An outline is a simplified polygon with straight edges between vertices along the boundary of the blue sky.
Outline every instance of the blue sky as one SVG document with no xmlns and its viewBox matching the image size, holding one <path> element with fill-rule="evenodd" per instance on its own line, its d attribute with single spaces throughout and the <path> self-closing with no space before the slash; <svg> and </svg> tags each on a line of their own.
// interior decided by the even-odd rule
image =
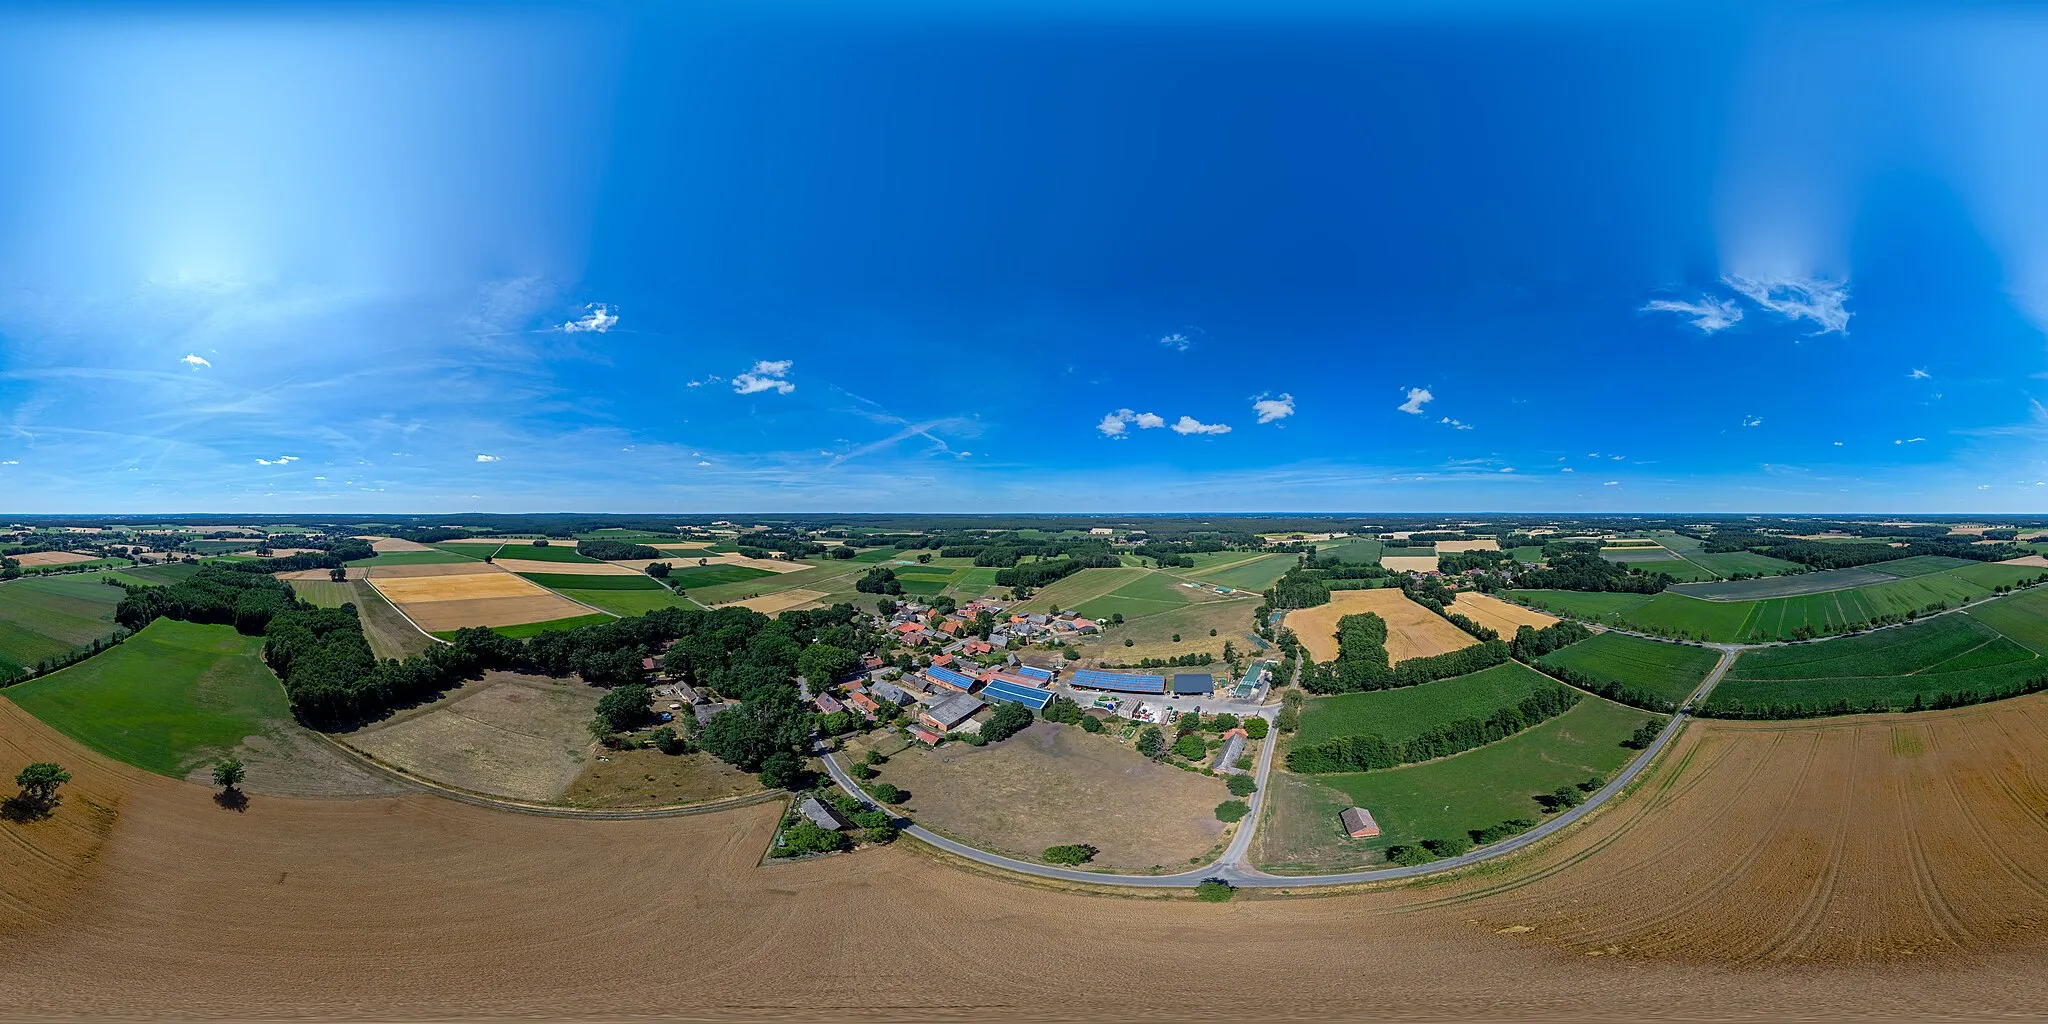
<svg viewBox="0 0 2048 1024">
<path fill-rule="evenodd" d="M 0 511 L 1100 511 L 1104 510 L 2037 511 L 2048 487 L 2048 195 L 2037 183 L 2048 156 L 2048 17 L 2009 7 L 1607 5 L 1383 4 L 1100 4 L 863 6 L 858 16 L 815 4 L 470 7 L 177 5 L 0 11 Z"/>
</svg>

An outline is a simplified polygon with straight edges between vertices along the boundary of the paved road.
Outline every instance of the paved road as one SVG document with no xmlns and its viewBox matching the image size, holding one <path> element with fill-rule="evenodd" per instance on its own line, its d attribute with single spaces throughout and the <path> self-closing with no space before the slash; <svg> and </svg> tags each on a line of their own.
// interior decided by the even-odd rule
<svg viewBox="0 0 2048 1024">
<path fill-rule="evenodd" d="M 1457 857 L 1417 865 L 1308 876 L 1272 876 L 1250 866 L 1245 859 L 1257 825 L 1277 744 L 1277 733 L 1263 746 L 1258 769 L 1258 790 L 1249 801 L 1252 810 L 1224 854 L 1209 865 L 1169 875 L 1130 875 L 1095 872 L 1029 862 L 987 853 L 911 824 L 906 833 L 956 855 L 991 867 L 1062 881 L 1133 887 L 1186 888 L 1217 877 L 1241 887 L 1310 888 L 1400 880 L 1455 870 L 1511 854 L 1539 842 L 1576 823 L 1625 789 L 1673 740 L 1694 706 L 1723 678 L 1743 645 L 1709 645 L 1720 651 L 1720 660 L 1651 744 L 1620 773 L 1579 806 L 1552 817 L 1528 832 Z M 873 805 L 829 752 L 820 752 L 828 771 L 840 788 Z"/>
</svg>

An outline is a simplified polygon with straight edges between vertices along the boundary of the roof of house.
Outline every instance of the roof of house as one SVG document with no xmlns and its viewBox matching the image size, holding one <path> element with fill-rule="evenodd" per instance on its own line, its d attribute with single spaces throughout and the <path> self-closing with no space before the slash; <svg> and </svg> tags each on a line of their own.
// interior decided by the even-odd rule
<svg viewBox="0 0 2048 1024">
<path fill-rule="evenodd" d="M 952 669 L 941 666 L 934 665 L 926 668 L 923 673 L 929 678 L 939 683 L 952 686 L 962 690 L 967 690 L 973 687 L 974 681 L 971 677 Z"/>
<path fill-rule="evenodd" d="M 1213 692 L 1215 686 L 1213 676 L 1207 673 L 1178 673 L 1172 679 L 1172 692 L 1176 694 L 1204 694 Z"/>
<path fill-rule="evenodd" d="M 843 705 L 829 694 L 820 694 L 814 699 L 814 703 L 822 712 L 833 713 L 843 710 Z"/>
<path fill-rule="evenodd" d="M 912 726 L 909 730 L 914 738 L 926 743 L 936 745 L 942 738 L 939 734 L 921 726 Z"/>
<path fill-rule="evenodd" d="M 1376 822 L 1367 810 L 1361 807 L 1349 807 L 1340 812 L 1340 819 L 1348 834 L 1356 835 L 1363 833 L 1377 834 L 1380 830 Z"/>
<path fill-rule="evenodd" d="M 909 703 L 912 699 L 909 693 L 900 687 L 888 682 L 876 682 L 873 688 L 874 694 L 885 700 L 900 704 Z"/>
<path fill-rule="evenodd" d="M 853 693 L 848 696 L 847 703 L 864 712 L 872 714 L 879 709 L 879 704 L 865 693 Z"/>
<path fill-rule="evenodd" d="M 953 693 L 942 698 L 925 708 L 922 715 L 939 724 L 944 728 L 949 729 L 968 718 L 985 706 L 982 701 L 966 693 Z"/>
<path fill-rule="evenodd" d="M 1020 666 L 1015 670 L 1017 675 L 1041 681 L 1050 681 L 1055 677 L 1052 670 L 1030 666 Z"/>
<path fill-rule="evenodd" d="M 1231 766 L 1242 753 L 1246 744 L 1246 737 L 1242 730 L 1232 729 L 1226 736 L 1225 741 L 1212 763 L 1213 768 L 1221 769 Z"/>
<path fill-rule="evenodd" d="M 1163 693 L 1166 687 L 1165 677 L 1157 675 L 1141 675 L 1084 669 L 1073 672 L 1069 680 L 1070 685 L 1101 690 L 1135 693 Z"/>
<path fill-rule="evenodd" d="M 998 676 L 991 680 L 982 692 L 982 696 L 990 700 L 1021 704 L 1041 712 L 1055 695 L 1052 691 L 1039 689 L 1010 678 Z"/>
<path fill-rule="evenodd" d="M 800 805 L 800 813 L 812 822 L 823 828 L 834 830 L 845 828 L 848 823 L 832 808 L 813 797 L 807 797 Z"/>
</svg>

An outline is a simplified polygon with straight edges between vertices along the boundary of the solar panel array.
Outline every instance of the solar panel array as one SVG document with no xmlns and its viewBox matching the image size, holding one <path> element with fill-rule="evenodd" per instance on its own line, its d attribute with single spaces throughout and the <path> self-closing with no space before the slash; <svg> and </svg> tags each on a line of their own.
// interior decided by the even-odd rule
<svg viewBox="0 0 2048 1024">
<path fill-rule="evenodd" d="M 1165 676 L 1151 675 L 1137 675 L 1084 669 L 1076 671 L 1069 679 L 1070 685 L 1101 690 L 1135 693 L 1162 693 L 1166 688 Z"/>
<path fill-rule="evenodd" d="M 1041 681 L 1049 681 L 1053 679 L 1054 673 L 1047 669 L 1030 666 L 1021 666 L 1016 669 L 1016 674 Z"/>
<path fill-rule="evenodd" d="M 988 683 L 981 696 L 989 700 L 1023 704 L 1037 711 L 1042 711 L 1055 695 L 1051 692 L 998 679 Z"/>
<path fill-rule="evenodd" d="M 957 687 L 963 690 L 971 689 L 974 684 L 974 679 L 959 672 L 940 666 L 932 666 L 924 669 L 924 674 L 931 679 Z"/>
<path fill-rule="evenodd" d="M 1173 685 L 1173 692 L 1177 694 L 1206 694 L 1214 691 L 1214 683 L 1212 675 L 1205 673 L 1181 673 L 1174 676 Z"/>
</svg>

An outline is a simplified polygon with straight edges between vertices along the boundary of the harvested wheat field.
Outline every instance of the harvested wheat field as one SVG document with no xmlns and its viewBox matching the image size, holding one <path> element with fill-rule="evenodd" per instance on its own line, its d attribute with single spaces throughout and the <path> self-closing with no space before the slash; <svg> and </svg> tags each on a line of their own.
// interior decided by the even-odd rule
<svg viewBox="0 0 2048 1024">
<path fill-rule="evenodd" d="M 436 550 L 427 545 L 411 541 L 386 537 L 370 538 L 373 551 L 380 553 L 415 552 Z"/>
<path fill-rule="evenodd" d="M 621 564 L 606 562 L 557 562 L 504 558 L 495 558 L 493 564 L 509 572 L 566 575 L 637 575 L 638 571 Z"/>
<path fill-rule="evenodd" d="M 373 571 L 370 584 L 420 628 L 430 634 L 470 626 L 500 626 L 546 621 L 590 614 L 592 609 L 514 574 L 479 562 L 454 566 L 434 565 L 391 567 L 391 576 L 384 570 Z M 397 570 L 467 568 L 472 565 L 483 571 L 455 573 L 401 573 Z"/>
<path fill-rule="evenodd" d="M 99 559 L 99 555 L 59 551 L 41 551 L 9 556 L 19 562 L 22 567 L 39 567 L 71 564 Z"/>
<path fill-rule="evenodd" d="M 1894 961 L 1906 963 L 2022 943 L 2036 947 L 2048 919 L 2048 773 L 2048 699 L 2032 696 L 1954 711 L 1790 723 L 1693 722 L 1659 771 L 1636 797 L 1597 819 L 1586 838 L 1600 853 L 1577 867 L 1555 866 L 1493 887 L 1483 905 L 1469 897 L 1452 898 L 1494 928 L 1532 928 L 1526 939 L 1581 953 L 1598 952 L 1631 960 L 1818 965 Z"/>
<path fill-rule="evenodd" d="M 479 561 L 437 563 L 367 567 L 368 578 L 377 580 L 488 574 L 505 572 L 492 564 Z"/>
<path fill-rule="evenodd" d="M 2048 558 L 2038 554 L 2033 554 L 2004 560 L 1998 563 L 2005 565 L 2048 567 Z"/>
<path fill-rule="evenodd" d="M 812 605 L 828 596 L 825 592 L 802 589 L 793 589 L 776 593 L 729 603 L 717 607 L 740 606 L 771 615 Z"/>
<path fill-rule="evenodd" d="M 1534 895 L 1591 871 L 1609 884 L 1579 887 L 1572 918 L 1639 912 L 1682 885 L 1698 855 L 1664 847 L 1666 863 L 1621 855 L 1613 842 L 1710 788 L 1728 802 L 1727 772 L 1746 799 L 1750 741 L 1769 752 L 1769 736 L 1748 736 L 1672 775 L 1521 863 L 1455 883 L 1321 898 L 1245 898 L 1219 906 L 1162 898 L 1110 899 L 971 872 L 907 839 L 887 849 L 760 867 L 779 804 L 656 820 L 592 821 L 513 814 L 422 795 L 356 800 L 254 799 L 244 814 L 215 808 L 207 790 L 102 760 L 0 701 L 0 767 L 41 759 L 62 761 L 77 776 L 52 820 L 0 828 L 0 995 L 12 1015 L 452 1018 L 484 1016 L 904 1017 L 1272 1017 L 1277 990 L 1294 1016 L 1580 1017 L 1997 1014 L 2048 1004 L 2048 947 L 2036 922 L 1996 931 L 1971 900 L 1971 938 L 1908 958 L 1880 955 L 1736 964 L 1653 949 L 1597 956 L 1557 935 Z M 2048 875 L 2048 846 L 1960 851 L 1999 888 Z M 763 949 L 794 963 L 827 964 L 858 948 L 862 970 L 761 972 Z M 1863 893 L 1871 860 L 1856 859 L 1810 884 Z M 944 906 L 912 928 L 876 907 Z M 1780 851 L 1755 848 L 1745 862 L 1752 874 L 1775 862 Z M 1997 787 L 1964 786 L 1970 799 L 2009 804 Z M 649 983 L 678 977 L 676 950 L 689 950 L 687 985 Z M 1971 767 L 2010 775 L 1987 747 Z M 2042 903 L 2036 894 L 2002 911 L 2015 919 Z M 1631 871 L 1649 883 L 1622 891 L 1610 880 Z M 972 977 L 972 986 L 933 987 L 933 976 Z M 1117 970 L 1072 970 L 1074 963 L 1116 964 Z"/>
<path fill-rule="evenodd" d="M 1438 553 L 1474 551 L 1496 551 L 1500 550 L 1497 539 L 1488 537 L 1479 539 L 1440 541 L 1435 542 L 1435 549 Z"/>
<path fill-rule="evenodd" d="M 304 581 L 333 581 L 331 571 L 326 569 L 314 569 L 282 572 L 272 574 L 274 578 L 285 582 Z M 365 569 L 359 567 L 344 570 L 347 580 L 359 580 L 365 578 Z"/>
<path fill-rule="evenodd" d="M 1380 615 L 1388 625 L 1387 647 L 1391 662 L 1445 653 L 1476 644 L 1477 640 L 1448 621 L 1408 599 L 1399 589 L 1334 591 L 1329 604 L 1286 612 L 1284 626 L 1293 630 L 1309 654 L 1318 662 L 1329 662 L 1337 657 L 1336 627 L 1342 616 L 1370 612 Z"/>
<path fill-rule="evenodd" d="M 593 745 L 585 727 L 604 691 L 575 681 L 493 672 L 453 690 L 432 703 L 408 710 L 339 737 L 344 743 L 414 777 L 465 790 L 528 801 L 549 802 L 561 796 L 584 770 Z"/>
<path fill-rule="evenodd" d="M 1391 571 L 1420 572 L 1435 572 L 1439 568 L 1435 554 L 1418 556 L 1414 555 L 1383 555 L 1379 561 L 1382 566 Z"/>
<path fill-rule="evenodd" d="M 1544 613 L 1507 602 L 1487 594 L 1472 592 L 1458 593 L 1447 609 L 1451 612 L 1465 616 L 1500 633 L 1503 638 L 1511 638 L 1520 626 L 1527 625 L 1540 629 L 1555 624 L 1559 619 Z"/>
</svg>

